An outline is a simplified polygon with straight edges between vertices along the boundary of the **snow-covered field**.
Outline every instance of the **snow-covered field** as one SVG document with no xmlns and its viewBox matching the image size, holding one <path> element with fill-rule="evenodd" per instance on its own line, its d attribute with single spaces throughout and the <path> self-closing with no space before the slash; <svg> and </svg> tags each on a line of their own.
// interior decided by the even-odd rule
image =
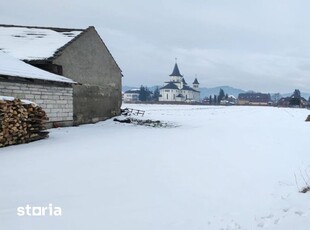
<svg viewBox="0 0 310 230">
<path fill-rule="evenodd" d="M 123 105 L 127 107 L 147 110 L 143 119 L 152 119 L 170 122 L 178 126 L 174 128 L 156 128 L 117 123 L 110 120 L 92 125 L 51 130 L 50 138 L 39 142 L 0 149 L 0 230 L 30 229 L 51 230 L 57 229 L 125 230 L 194 230 L 198 229 L 217 230 L 247 229 L 306 230 L 310 229 L 310 193 L 301 194 L 297 191 L 305 186 L 310 177 L 310 124 L 304 121 L 310 111 L 305 109 L 298 109 L 263 107 L 221 107 L 166 105 Z M 62 208 L 63 215 L 59 217 L 18 217 L 15 209 L 20 206 L 47 206 L 51 204 Z"/>
</svg>

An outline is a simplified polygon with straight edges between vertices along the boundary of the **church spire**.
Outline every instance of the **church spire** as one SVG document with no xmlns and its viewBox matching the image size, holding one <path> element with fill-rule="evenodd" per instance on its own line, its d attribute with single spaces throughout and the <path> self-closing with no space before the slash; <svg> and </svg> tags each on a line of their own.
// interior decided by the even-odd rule
<svg viewBox="0 0 310 230">
<path fill-rule="evenodd" d="M 182 75 L 181 75 L 177 64 L 176 62 L 172 73 L 173 74 L 168 75 L 171 76 L 177 76 L 182 77 Z"/>
<path fill-rule="evenodd" d="M 199 84 L 198 79 L 197 81 L 197 77 L 196 77 L 193 83 L 194 84 Z"/>
</svg>

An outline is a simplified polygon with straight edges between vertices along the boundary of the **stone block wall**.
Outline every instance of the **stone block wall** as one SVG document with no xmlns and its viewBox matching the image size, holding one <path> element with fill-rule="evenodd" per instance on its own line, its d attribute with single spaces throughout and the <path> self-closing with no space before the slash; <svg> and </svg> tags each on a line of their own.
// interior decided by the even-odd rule
<svg viewBox="0 0 310 230">
<path fill-rule="evenodd" d="M 46 84 L 22 83 L 0 81 L 0 95 L 5 96 L 9 96 L 16 97 L 20 99 L 24 99 L 32 101 L 42 107 L 47 114 L 50 122 L 67 122 L 73 120 L 73 91 L 72 86 L 63 86 L 50 84 Z"/>
</svg>

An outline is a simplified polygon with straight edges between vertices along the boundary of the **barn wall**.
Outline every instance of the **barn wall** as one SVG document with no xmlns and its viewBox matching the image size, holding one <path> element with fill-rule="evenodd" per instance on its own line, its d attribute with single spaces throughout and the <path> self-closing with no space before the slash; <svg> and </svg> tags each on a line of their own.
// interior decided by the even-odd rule
<svg viewBox="0 0 310 230">
<path fill-rule="evenodd" d="M 95 29 L 91 27 L 63 50 L 60 56 L 53 61 L 54 64 L 61 65 L 63 69 L 63 75 L 68 77 L 82 84 L 73 87 L 74 102 L 73 103 L 74 118 L 75 124 L 80 124 L 94 122 L 112 117 L 119 113 L 122 99 L 121 88 L 121 80 L 122 76 L 121 71 L 114 60 L 112 56 L 97 33 Z"/>
<path fill-rule="evenodd" d="M 110 88 L 102 86 L 88 85 L 78 85 L 74 87 L 74 118 L 75 124 L 92 123 L 107 119 L 118 114 L 119 112 L 119 106 L 114 104 L 117 103 L 114 98 L 118 98 L 118 93 L 114 90 Z"/>
<path fill-rule="evenodd" d="M 71 125 L 73 118 L 73 90 L 71 86 L 66 86 L 62 87 L 57 85 L 50 84 L 46 84 L 18 83 L 14 82 L 0 81 L 0 95 L 5 96 L 9 96 L 16 97 L 20 99 L 26 99 L 34 102 L 43 108 L 47 114 L 50 122 L 60 122 L 59 125 L 64 124 Z"/>
</svg>

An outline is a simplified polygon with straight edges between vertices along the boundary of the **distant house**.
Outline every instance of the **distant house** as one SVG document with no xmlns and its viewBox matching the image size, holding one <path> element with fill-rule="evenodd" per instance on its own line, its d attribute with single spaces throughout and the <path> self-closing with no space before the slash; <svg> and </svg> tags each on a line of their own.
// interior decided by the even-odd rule
<svg viewBox="0 0 310 230">
<path fill-rule="evenodd" d="M 61 28 L 0 25 L 0 50 L 7 54 L 33 66 L 54 74 L 65 76 L 80 84 L 72 84 L 73 100 L 73 120 L 74 124 L 90 123 L 106 119 L 114 115 L 119 114 L 120 110 L 122 96 L 121 91 L 121 83 L 122 75 L 121 70 L 97 32 L 93 26 L 86 29 L 75 29 Z M 60 104 L 65 103 L 60 99 L 54 99 Z M 61 111 L 56 112 L 61 114 Z"/>
<path fill-rule="evenodd" d="M 73 119 L 73 85 L 77 83 L 68 78 L 51 73 L 32 66 L 6 54 L 0 51 L 0 95 L 5 96 L 18 97 L 16 98 L 26 99 L 40 105 L 47 113 L 50 122 L 56 122 L 63 125 L 72 125 Z"/>
<path fill-rule="evenodd" d="M 140 89 L 130 89 L 132 90 L 127 90 L 124 94 L 124 99 L 123 97 L 124 102 L 135 102 L 139 101 L 139 99 Z"/>
<path fill-rule="evenodd" d="M 262 93 L 251 92 L 247 92 L 245 93 L 240 93 L 238 96 L 238 104 L 241 105 L 269 105 L 271 101 L 271 97 L 270 94 Z"/>
<path fill-rule="evenodd" d="M 234 97 L 236 96 L 230 95 L 226 97 L 222 100 L 220 102 L 221 105 L 235 105 L 237 101 L 238 100 Z"/>
<path fill-rule="evenodd" d="M 170 73 L 170 81 L 166 82 L 167 84 L 161 88 L 160 87 L 160 92 L 159 101 L 168 102 L 199 102 L 200 100 L 199 82 L 198 81 L 196 77 L 193 83 L 193 87 L 188 86 L 184 78 L 180 73 L 177 63 L 176 62 L 172 73 L 171 75 Z"/>
</svg>

